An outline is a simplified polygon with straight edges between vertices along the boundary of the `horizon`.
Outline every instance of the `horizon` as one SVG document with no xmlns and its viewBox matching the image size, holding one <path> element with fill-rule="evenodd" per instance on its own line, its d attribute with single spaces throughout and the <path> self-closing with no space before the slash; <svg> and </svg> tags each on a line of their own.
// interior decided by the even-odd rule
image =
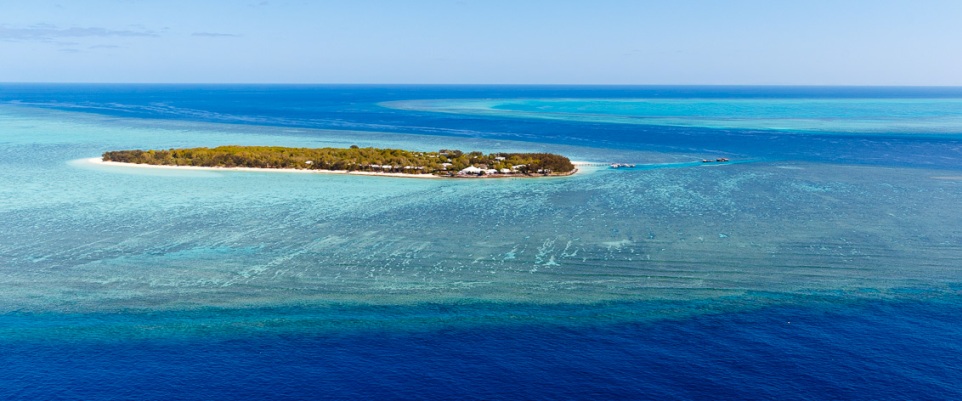
<svg viewBox="0 0 962 401">
<path fill-rule="evenodd" d="M 149 82 L 107 82 L 35 81 L 0 81 L 0 85 L 125 85 L 186 86 L 190 85 L 199 86 L 241 86 L 245 85 L 256 86 L 397 86 L 401 87 L 406 86 L 414 87 L 418 86 L 483 87 L 501 86 L 506 87 L 634 87 L 643 88 L 666 87 L 685 87 L 750 88 L 904 88 L 908 89 L 917 88 L 922 89 L 957 88 L 962 89 L 962 84 L 944 85 L 874 85 L 870 84 L 858 85 L 839 84 L 835 85 L 805 84 L 658 84 L 621 84 L 617 83 L 607 84 L 581 83 L 533 83 L 529 84 L 521 83 L 392 83 L 388 82 L 380 83 L 294 82 Z"/>
</svg>

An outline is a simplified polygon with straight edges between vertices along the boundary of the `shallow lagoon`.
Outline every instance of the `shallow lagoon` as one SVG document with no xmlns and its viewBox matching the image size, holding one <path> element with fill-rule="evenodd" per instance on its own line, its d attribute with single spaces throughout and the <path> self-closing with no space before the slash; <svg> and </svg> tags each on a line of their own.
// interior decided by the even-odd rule
<svg viewBox="0 0 962 401">
<path fill-rule="evenodd" d="M 295 146 L 346 141 L 342 132 L 312 132 L 300 138 L 251 132 L 231 135 L 229 125 L 177 130 L 165 126 L 128 128 L 109 120 L 100 132 L 96 116 L 81 124 L 52 120 L 69 116 L 59 112 L 34 112 L 34 119 L 18 121 L 65 143 L 8 144 L 6 200 L 3 210 L 9 236 L 2 241 L 9 273 L 3 276 L 5 311 L 78 311 L 351 302 L 393 305 L 424 302 L 486 302 L 557 303 L 716 297 L 756 292 L 885 291 L 901 287 L 938 288 L 959 279 L 959 216 L 947 212 L 962 201 L 962 189 L 951 173 L 925 170 L 812 164 L 799 161 L 756 161 L 731 165 L 663 164 L 668 168 L 623 170 L 597 168 L 570 178 L 540 180 L 444 181 L 267 173 L 152 170 L 90 165 L 78 160 L 110 147 L 111 138 L 123 138 L 117 146 L 191 146 L 219 143 L 278 143 Z M 560 148 L 574 158 L 606 162 L 604 150 Z M 433 139 L 408 135 L 403 146 L 428 150 Z M 348 142 L 376 142 L 380 134 L 356 134 Z M 645 161 L 647 155 L 622 153 L 632 161 Z"/>
</svg>

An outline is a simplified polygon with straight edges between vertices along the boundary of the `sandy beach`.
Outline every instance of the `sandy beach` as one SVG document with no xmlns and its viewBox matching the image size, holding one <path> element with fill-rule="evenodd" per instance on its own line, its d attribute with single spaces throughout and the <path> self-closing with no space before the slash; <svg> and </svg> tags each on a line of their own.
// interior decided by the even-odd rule
<svg viewBox="0 0 962 401">
<path fill-rule="evenodd" d="M 319 174 L 338 174 L 385 177 L 428 179 L 459 178 L 465 177 L 446 177 L 429 174 L 413 174 L 336 170 L 281 169 L 271 168 L 229 167 L 178 166 L 127 163 L 110 161 L 105 161 L 99 157 L 94 158 L 82 159 L 83 162 L 92 164 L 121 167 L 136 168 L 163 169 L 188 170 L 211 171 L 235 171 L 258 172 L 296 173 Z M 504 177 L 491 177 L 494 178 L 531 178 L 533 177 L 515 176 L 508 176 Z M 575 166 L 591 164 L 587 162 L 572 162 Z M 564 176 L 572 176 L 583 170 L 576 168 L 572 173 Z"/>
</svg>

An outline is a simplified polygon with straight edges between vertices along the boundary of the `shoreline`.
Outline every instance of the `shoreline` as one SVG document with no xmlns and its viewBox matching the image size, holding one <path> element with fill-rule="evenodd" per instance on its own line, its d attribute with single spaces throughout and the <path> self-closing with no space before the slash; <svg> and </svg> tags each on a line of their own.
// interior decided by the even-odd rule
<svg viewBox="0 0 962 401">
<path fill-rule="evenodd" d="M 520 178 L 524 179 L 533 178 L 546 178 L 569 177 L 582 172 L 578 167 L 569 174 L 561 175 L 537 176 L 493 176 L 484 177 L 458 176 L 450 177 L 431 174 L 418 174 L 371 172 L 365 171 L 295 169 L 240 167 L 179 166 L 130 163 L 110 161 L 104 161 L 102 157 L 80 159 L 81 162 L 105 166 L 159 169 L 205 171 L 230 171 L 253 172 L 263 172 L 319 174 L 333 174 L 384 177 L 430 179 L 491 179 Z M 571 162 L 576 166 L 590 164 L 586 162 Z"/>
</svg>

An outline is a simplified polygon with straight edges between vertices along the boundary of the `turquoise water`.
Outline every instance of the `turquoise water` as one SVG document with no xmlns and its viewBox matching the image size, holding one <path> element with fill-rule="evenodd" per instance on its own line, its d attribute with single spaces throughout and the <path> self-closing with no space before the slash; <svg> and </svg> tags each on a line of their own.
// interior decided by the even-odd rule
<svg viewBox="0 0 962 401">
<path fill-rule="evenodd" d="M 600 100 L 604 90 L 576 100 L 560 97 L 532 99 L 521 89 L 513 101 L 470 100 L 478 91 L 452 88 L 446 101 L 417 99 L 421 89 L 384 88 L 343 95 L 344 88 L 260 88 L 281 101 L 266 101 L 251 88 L 148 88 L 126 93 L 114 87 L 95 89 L 68 87 L 10 93 L 23 102 L 0 104 L 0 343 L 7 351 L 0 380 L 14 397 L 111 398 L 121 390 L 95 391 L 116 373 L 108 358 L 94 370 L 47 364 L 65 354 L 99 361 L 107 351 L 126 361 L 151 361 L 142 368 L 202 389 L 191 372 L 211 368 L 200 361 L 167 359 L 172 355 L 207 355 L 227 367 L 249 359 L 224 377 L 258 374 L 260 386 L 283 382 L 294 399 L 320 390 L 347 397 L 398 395 L 508 397 L 522 382 L 480 383 L 478 376 L 542 374 L 539 394 L 641 398 L 701 398 L 738 385 L 724 376 L 740 369 L 721 359 L 698 359 L 722 351 L 743 355 L 747 364 L 774 368 L 738 373 L 749 386 L 726 396 L 781 396 L 772 383 L 797 380 L 794 394 L 809 399 L 848 387 L 893 391 L 939 398 L 961 393 L 951 356 L 962 333 L 950 330 L 962 280 L 962 175 L 958 99 L 830 99 Z M 615 170 L 594 166 L 566 179 L 438 180 L 267 172 L 173 170 L 97 165 L 84 160 L 114 149 L 226 145 L 375 146 L 418 150 L 547 151 L 594 163 L 638 163 L 640 168 Z M 814 371 L 843 358 L 850 369 L 869 369 L 890 384 Z M 872 349 L 874 325 L 903 333 L 885 349 Z M 419 369 L 447 385 L 418 387 L 418 379 L 393 381 Z M 351 385 L 311 387 L 318 368 Z M 923 374 L 915 370 L 914 352 L 930 353 L 938 361 Z M 459 369 L 458 354 L 473 354 L 475 348 L 484 354 L 467 372 Z M 386 374 L 381 390 L 365 388 L 364 372 Z M 687 354 L 673 369 L 641 361 Z M 706 372 L 718 386 L 683 393 Z M 58 371 L 60 383 L 15 372 Z M 807 330 L 798 338 L 783 326 L 795 318 Z M 641 123 L 648 130 L 681 125 L 648 138 L 636 131 Z M 280 359 L 292 365 L 276 378 L 267 373 Z M 316 126 L 321 117 L 353 130 Z M 170 103 L 144 116 L 142 104 Z M 560 382 L 576 383 L 589 393 L 572 393 Z M 699 160 L 723 156 L 734 162 L 703 164 Z M 252 387 L 240 385 L 222 395 L 243 394 Z M 657 384 L 643 380 L 655 370 L 663 375 Z M 569 352 L 583 346 L 583 366 Z M 407 366 L 407 357 L 435 361 Z M 305 92 L 324 101 L 317 104 L 304 101 Z M 646 382 L 646 397 L 630 384 Z M 847 342 L 856 355 L 830 344 Z M 298 114 L 315 106 L 309 119 Z M 557 370 L 542 367 L 564 360 Z M 443 357 L 424 349 L 445 349 Z M 297 361 L 299 351 L 314 359 Z M 934 379 L 930 392 L 918 390 Z"/>
<path fill-rule="evenodd" d="M 246 172 L 177 171 L 92 165 L 81 160 L 109 148 L 193 146 L 229 143 L 305 146 L 337 143 L 336 132 L 311 132 L 311 137 L 273 136 L 270 132 L 231 134 L 228 127 L 196 124 L 190 129 L 128 125 L 85 115 L 78 124 L 69 113 L 15 110 L 4 113 L 8 135 L 3 213 L 9 224 L 2 242 L 8 274 L 3 276 L 2 311 L 93 311 L 349 302 L 392 305 L 425 302 L 500 302 L 565 303 L 734 296 L 751 292 L 803 293 L 829 291 L 889 290 L 902 287 L 940 288 L 959 278 L 958 216 L 944 213 L 960 203 L 959 176 L 949 172 L 783 162 L 701 166 L 698 162 L 680 168 L 618 171 L 595 168 L 567 179 L 450 181 Z M 406 147 L 429 150 L 432 141 L 408 135 Z M 604 151 L 585 149 L 574 157 L 604 162 Z M 350 141 L 376 142 L 379 134 L 356 134 Z"/>
<path fill-rule="evenodd" d="M 827 99 L 823 98 L 779 99 L 714 98 L 690 99 L 587 99 L 450 99 L 385 102 L 385 106 L 402 109 L 460 114 L 626 124 L 723 129 L 770 130 L 795 132 L 903 134 L 916 135 L 949 134 L 962 135 L 962 99 L 929 98 L 889 99 L 868 98 Z"/>
</svg>

